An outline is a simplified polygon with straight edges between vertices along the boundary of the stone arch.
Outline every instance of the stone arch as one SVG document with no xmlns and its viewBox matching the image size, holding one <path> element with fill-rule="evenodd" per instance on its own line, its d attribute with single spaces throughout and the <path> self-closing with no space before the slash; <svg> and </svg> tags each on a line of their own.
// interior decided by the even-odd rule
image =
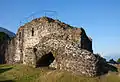
<svg viewBox="0 0 120 82">
<path fill-rule="evenodd" d="M 36 61 L 36 67 L 48 67 L 54 60 L 55 59 L 52 53 L 53 52 L 50 52 L 44 55 Z"/>
</svg>

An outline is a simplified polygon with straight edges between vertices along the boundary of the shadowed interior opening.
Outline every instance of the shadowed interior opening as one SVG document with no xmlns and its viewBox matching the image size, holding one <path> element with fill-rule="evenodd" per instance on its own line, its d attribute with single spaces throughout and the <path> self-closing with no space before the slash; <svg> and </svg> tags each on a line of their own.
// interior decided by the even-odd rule
<svg viewBox="0 0 120 82">
<path fill-rule="evenodd" d="M 54 60 L 55 59 L 52 53 L 51 52 L 49 53 L 44 55 L 38 60 L 36 64 L 37 64 L 37 67 L 48 67 Z"/>
</svg>

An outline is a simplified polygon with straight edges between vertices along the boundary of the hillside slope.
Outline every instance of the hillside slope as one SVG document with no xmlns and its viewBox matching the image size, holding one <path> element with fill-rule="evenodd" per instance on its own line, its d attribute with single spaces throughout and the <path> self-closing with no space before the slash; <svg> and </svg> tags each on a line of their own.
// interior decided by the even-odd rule
<svg viewBox="0 0 120 82">
<path fill-rule="evenodd" d="M 5 33 L 10 37 L 14 37 L 15 35 L 16 34 L 2 27 L 0 27 L 0 32 L 4 32 Z"/>
<path fill-rule="evenodd" d="M 0 42 L 4 41 L 5 40 L 10 39 L 10 38 L 6 33 L 2 32 L 0 32 Z"/>
<path fill-rule="evenodd" d="M 35 68 L 29 67 L 22 65 L 12 65 L 14 66 L 8 65 L 0 65 L 0 82 L 120 82 L 120 72 L 116 73 L 117 72 L 110 73 L 106 75 L 98 77 L 90 78 L 84 77 L 80 77 L 82 76 L 72 74 L 69 72 L 60 71 L 46 68 Z"/>
</svg>

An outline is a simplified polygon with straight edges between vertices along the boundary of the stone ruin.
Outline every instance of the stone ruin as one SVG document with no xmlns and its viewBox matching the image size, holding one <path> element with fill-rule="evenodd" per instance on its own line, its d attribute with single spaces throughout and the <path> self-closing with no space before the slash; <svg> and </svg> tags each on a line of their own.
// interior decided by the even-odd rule
<svg viewBox="0 0 120 82">
<path fill-rule="evenodd" d="M 12 64 L 19 63 L 25 64 L 30 66 L 37 67 L 47 66 L 61 70 L 65 70 L 76 74 L 87 76 L 92 76 L 90 77 L 96 76 L 102 73 L 107 72 L 105 65 L 107 65 L 104 59 L 99 56 L 100 55 L 93 54 L 92 45 L 92 39 L 86 35 L 86 34 L 83 28 L 77 28 L 64 23 L 58 20 L 55 20 L 51 18 L 47 17 L 43 17 L 32 20 L 32 21 L 27 23 L 19 28 L 17 33 L 15 37 L 10 41 L 7 49 L 6 50 L 5 57 L 6 55 L 6 63 Z"/>
</svg>

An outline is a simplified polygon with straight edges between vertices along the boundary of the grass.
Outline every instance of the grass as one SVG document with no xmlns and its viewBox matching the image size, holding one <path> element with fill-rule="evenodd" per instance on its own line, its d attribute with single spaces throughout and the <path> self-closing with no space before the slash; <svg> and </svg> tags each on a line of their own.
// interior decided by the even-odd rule
<svg viewBox="0 0 120 82">
<path fill-rule="evenodd" d="M 120 71 L 119 73 L 113 72 L 111 72 L 105 75 L 98 77 L 91 78 L 79 76 L 80 75 L 74 75 L 68 72 L 65 72 L 57 70 L 53 70 L 46 68 L 48 67 L 40 68 L 34 68 L 23 65 L 9 65 L 5 64 L 7 65 L 0 65 L 0 82 L 120 82 Z"/>
</svg>

